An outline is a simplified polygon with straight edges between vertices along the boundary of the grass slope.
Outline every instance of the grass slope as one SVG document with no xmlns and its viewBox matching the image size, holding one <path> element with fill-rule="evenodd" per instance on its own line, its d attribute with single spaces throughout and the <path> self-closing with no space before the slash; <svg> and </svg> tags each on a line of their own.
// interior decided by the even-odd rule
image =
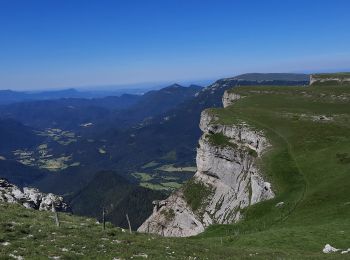
<svg viewBox="0 0 350 260">
<path fill-rule="evenodd" d="M 136 234 L 131 235 L 109 225 L 106 232 L 91 219 L 82 218 L 61 214 L 62 225 L 59 229 L 54 226 L 51 213 L 28 210 L 18 206 L 0 204 L 0 258 L 6 258 L 11 254 L 32 259 L 60 256 L 64 259 L 113 259 L 114 257 L 123 259 L 140 258 L 145 254 L 151 259 L 239 259 L 246 258 L 271 259 L 334 258 L 347 256 L 339 253 L 328 255 L 322 254 L 322 248 L 328 243 L 335 247 L 344 249 L 350 247 L 350 120 L 350 89 L 346 87 L 320 87 L 315 86 L 306 88 L 296 87 L 285 88 L 275 87 L 243 87 L 232 90 L 245 97 L 226 109 L 212 109 L 212 113 L 217 114 L 221 123 L 228 124 L 239 121 L 243 121 L 258 129 L 263 129 L 273 146 L 260 162 L 260 166 L 267 179 L 272 182 L 277 195 L 275 199 L 249 207 L 244 213 L 244 220 L 236 224 L 211 226 L 204 234 L 190 238 L 164 238 L 152 235 Z M 278 202 L 285 202 L 281 207 L 275 207 Z"/>
<path fill-rule="evenodd" d="M 311 253 L 320 251 L 325 244 L 329 243 L 338 248 L 350 248 L 350 242 L 350 175 L 350 141 L 350 89 L 346 87 L 328 87 L 315 86 L 306 88 L 294 87 L 289 88 L 267 87 L 262 88 L 244 87 L 231 90 L 245 97 L 228 108 L 212 110 L 223 124 L 231 124 L 238 121 L 243 121 L 259 129 L 263 129 L 272 143 L 273 149 L 266 154 L 261 162 L 261 167 L 266 176 L 274 185 L 277 195 L 275 199 L 250 207 L 245 213 L 245 220 L 234 225 L 216 226 L 210 227 L 203 237 L 218 236 L 224 235 L 229 237 L 233 245 L 244 247 L 272 248 L 285 251 L 298 250 Z M 284 206 L 276 207 L 277 202 L 284 202 Z"/>
<path fill-rule="evenodd" d="M 331 78 L 341 78 L 339 79 L 349 78 L 350 76 L 350 72 L 340 72 L 338 73 L 326 73 L 314 74 L 315 77 L 320 78 L 326 78 L 324 79 Z"/>
<path fill-rule="evenodd" d="M 227 237 L 164 238 L 159 236 L 135 233 L 129 235 L 128 231 L 117 228 L 108 223 L 104 232 L 101 224 L 96 223 L 95 219 L 84 218 L 61 213 L 59 215 L 61 226 L 56 228 L 51 212 L 43 212 L 26 209 L 18 205 L 0 203 L 0 259 L 13 259 L 20 256 L 26 259 L 144 259 L 146 255 L 148 259 L 235 259 L 250 258 L 265 259 L 273 257 L 282 259 L 295 257 L 299 258 L 304 256 L 313 257 L 321 256 L 321 254 L 306 254 L 295 250 L 285 251 L 274 248 L 253 248 L 237 246 Z"/>
</svg>

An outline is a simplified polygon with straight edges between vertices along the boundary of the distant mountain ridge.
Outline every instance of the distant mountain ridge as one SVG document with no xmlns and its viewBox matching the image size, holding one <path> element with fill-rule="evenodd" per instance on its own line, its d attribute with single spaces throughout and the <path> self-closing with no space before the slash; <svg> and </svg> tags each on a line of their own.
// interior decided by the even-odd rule
<svg viewBox="0 0 350 260">
<path fill-rule="evenodd" d="M 149 90 L 134 89 L 128 90 L 113 90 L 97 91 L 79 90 L 72 88 L 68 89 L 57 90 L 37 91 L 22 91 L 4 90 L 0 90 L 0 105 L 4 105 L 21 102 L 25 102 L 45 100 L 70 99 L 74 98 L 77 99 L 92 99 L 110 97 L 108 96 L 118 97 L 124 95 L 134 95 L 138 96 Z"/>
<path fill-rule="evenodd" d="M 302 82 L 303 81 L 308 82 L 309 80 L 309 74 L 291 73 L 245 73 L 247 74 L 243 74 L 233 77 L 233 79 L 243 81 L 241 80 L 250 81 L 264 82 L 271 81 L 289 81 L 293 82 L 298 81 Z"/>
<path fill-rule="evenodd" d="M 222 107 L 222 96 L 227 89 L 237 86 L 250 85 L 263 85 L 267 83 L 250 80 L 240 80 L 233 77 L 219 80 L 205 88 L 195 86 L 185 87 L 175 84 L 156 91 L 151 91 L 141 96 L 134 95 L 96 99 L 64 99 L 24 102 L 0 107 L 0 116 L 9 117 L 38 129 L 47 139 L 42 143 L 46 148 L 35 147 L 27 153 L 34 152 L 30 156 L 34 161 L 30 169 L 37 169 L 42 166 L 42 162 L 63 165 L 53 174 L 44 174 L 44 178 L 34 174 L 26 182 L 33 180 L 32 185 L 45 192 L 52 192 L 71 198 L 74 194 L 73 210 L 79 208 L 79 214 L 99 214 L 99 210 L 94 213 L 84 201 L 92 194 L 100 193 L 99 183 L 108 183 L 105 177 L 96 182 L 95 174 L 101 171 L 115 170 L 127 180 L 135 183 L 135 188 L 140 183 L 143 190 L 131 189 L 132 199 L 124 198 L 122 202 L 102 196 L 101 200 L 117 205 L 113 210 L 114 222 L 125 221 L 121 209 L 133 203 L 139 203 L 141 198 L 134 192 L 142 194 L 146 198 L 154 192 L 142 187 L 169 191 L 177 187 L 193 175 L 193 169 L 197 142 L 201 132 L 198 126 L 201 111 L 208 107 Z M 276 81 L 268 81 L 268 85 L 305 85 L 304 81 Z M 130 214 L 132 222 L 141 224 L 146 215 L 138 216 L 135 208 L 135 214 Z M 9 177 L 11 168 L 19 173 L 18 165 L 8 164 L 6 159 L 7 175 Z M 53 157 L 47 158 L 41 157 L 39 152 L 44 152 Z M 22 182 L 17 173 L 15 180 L 18 184 Z M 14 160 L 22 159 L 10 154 Z"/>
<path fill-rule="evenodd" d="M 118 97 L 124 95 L 128 95 L 139 96 L 154 90 L 156 91 L 162 88 L 156 87 L 139 88 L 121 89 L 115 89 L 111 86 L 109 91 L 108 89 L 102 90 L 96 90 L 68 88 L 67 89 L 55 90 L 31 91 L 17 91 L 6 89 L 8 90 L 0 90 L 0 105 L 3 105 L 21 102 L 26 102 L 44 100 L 67 99 L 75 98 L 78 99 L 98 99 L 108 97 Z M 172 84 L 175 86 L 181 86 L 178 84 Z M 188 87 L 195 87 L 193 84 Z"/>
<path fill-rule="evenodd" d="M 52 91 L 30 92 L 26 92 L 7 90 L 0 90 L 0 104 L 9 104 L 19 102 L 35 100 L 41 100 L 54 99 L 65 98 L 80 97 L 81 95 L 77 90 L 73 89 L 65 89 L 63 90 Z"/>
<path fill-rule="evenodd" d="M 12 118 L 30 126 L 38 128 L 57 127 L 68 129 L 74 129 L 79 128 L 81 124 L 90 123 L 98 124 L 100 122 L 116 125 L 123 125 L 124 127 L 149 117 L 161 114 L 174 107 L 184 101 L 193 97 L 202 88 L 194 85 L 186 87 L 175 84 L 159 90 L 150 91 L 142 95 L 138 95 L 124 94 L 120 96 L 110 96 L 102 98 L 94 98 L 90 99 L 82 98 L 74 98 L 54 99 L 36 100 L 19 102 L 0 106 L 0 117 L 7 118 Z"/>
</svg>

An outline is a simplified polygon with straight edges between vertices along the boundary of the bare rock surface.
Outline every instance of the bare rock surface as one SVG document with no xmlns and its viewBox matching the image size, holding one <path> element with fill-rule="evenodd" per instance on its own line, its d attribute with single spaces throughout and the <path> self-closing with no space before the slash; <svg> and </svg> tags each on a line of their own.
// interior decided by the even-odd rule
<svg viewBox="0 0 350 260">
<path fill-rule="evenodd" d="M 242 218 L 241 210 L 251 205 L 274 197 L 274 193 L 271 188 L 271 184 L 265 181 L 256 164 L 257 160 L 270 145 L 263 132 L 255 129 L 244 122 L 231 125 L 217 124 L 217 118 L 206 110 L 202 112 L 200 126 L 203 134 L 199 142 L 196 159 L 197 167 L 197 172 L 191 181 L 192 185 L 187 185 L 172 194 L 165 200 L 155 202 L 153 214 L 139 227 L 138 231 L 159 234 L 165 236 L 185 237 L 195 235 L 203 232 L 205 228 L 213 224 L 226 224 L 238 221 Z M 200 207 L 194 208 L 189 201 L 187 189 L 195 189 L 194 185 L 206 191 L 194 195 L 201 203 Z M 219 145 L 212 142 L 208 136 L 216 134 L 223 135 L 228 141 L 228 145 Z M 225 93 L 223 100 L 225 106 L 233 104 L 235 100 L 240 99 L 238 95 Z"/>
<path fill-rule="evenodd" d="M 32 188 L 24 187 L 23 190 L 16 186 L 8 182 L 6 179 L 0 178 L 0 201 L 10 203 L 15 203 L 20 204 L 27 208 L 30 208 L 40 210 L 47 211 L 52 209 L 52 205 L 54 205 L 57 211 L 68 212 L 70 211 L 70 207 L 64 202 L 62 197 L 51 193 L 46 194 L 41 192 L 36 188 Z"/>
</svg>

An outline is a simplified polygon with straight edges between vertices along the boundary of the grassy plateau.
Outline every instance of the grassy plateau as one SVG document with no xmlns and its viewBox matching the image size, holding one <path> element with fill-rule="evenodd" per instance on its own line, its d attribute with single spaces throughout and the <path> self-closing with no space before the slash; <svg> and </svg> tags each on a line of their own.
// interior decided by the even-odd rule
<svg viewBox="0 0 350 260">
<path fill-rule="evenodd" d="M 105 231 L 95 220 L 60 213 L 61 227 L 55 227 L 51 212 L 42 212 L 25 209 L 17 205 L 0 204 L 0 259 L 11 259 L 21 256 L 27 259 L 141 259 L 223 259 L 318 259 L 350 258 L 350 253 L 344 254 L 337 252 L 329 254 L 322 253 L 323 247 L 328 244 L 340 249 L 350 248 L 350 88 L 337 86 L 314 86 L 310 87 L 241 87 L 230 90 L 244 97 L 225 109 L 210 109 L 216 115 L 219 123 L 228 125 L 243 121 L 255 129 L 263 130 L 272 145 L 259 161 L 259 165 L 266 179 L 271 182 L 276 195 L 274 199 L 257 204 L 246 209 L 244 213 L 244 219 L 235 224 L 210 226 L 202 235 L 189 238 L 165 238 L 154 235 L 131 233 L 108 224 Z M 222 136 L 217 136 L 214 141 L 220 144 L 226 143 Z"/>
</svg>

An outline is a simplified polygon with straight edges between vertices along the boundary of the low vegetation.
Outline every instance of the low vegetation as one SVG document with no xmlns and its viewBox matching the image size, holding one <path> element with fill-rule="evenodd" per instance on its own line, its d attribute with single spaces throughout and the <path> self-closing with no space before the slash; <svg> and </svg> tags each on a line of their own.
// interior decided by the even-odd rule
<svg viewBox="0 0 350 260">
<path fill-rule="evenodd" d="M 174 219 L 175 215 L 175 213 L 173 209 L 165 209 L 160 212 L 165 216 L 165 217 L 167 221 L 172 221 Z"/>
<path fill-rule="evenodd" d="M 321 73 L 313 75 L 316 76 L 318 78 L 340 78 L 338 79 L 350 78 L 350 73 L 348 72 L 340 72 L 338 73 Z"/>
<path fill-rule="evenodd" d="M 187 166 L 181 167 L 177 167 L 173 165 L 175 164 L 170 164 L 166 165 L 162 165 L 162 166 L 157 168 L 157 170 L 161 171 L 170 172 L 194 172 L 192 173 L 196 172 L 196 167 Z"/>
<path fill-rule="evenodd" d="M 28 210 L 16 205 L 0 204 L 0 258 L 6 258 L 22 256 L 28 259 L 49 258 L 74 259 L 84 258 L 99 259 L 141 259 L 147 257 L 151 259 L 240 259 L 244 258 L 265 259 L 332 259 L 350 256 L 337 252 L 326 255 L 321 251 L 327 243 L 342 250 L 350 247 L 350 188 L 350 155 L 350 88 L 335 86 L 316 86 L 309 87 L 239 87 L 232 91 L 245 97 L 226 109 L 213 109 L 220 122 L 230 125 L 234 122 L 243 121 L 255 128 L 263 130 L 273 147 L 263 156 L 260 166 L 266 176 L 272 183 L 277 198 L 248 207 L 243 213 L 243 219 L 236 224 L 211 226 L 201 235 L 190 238 L 167 238 L 136 233 L 130 234 L 109 224 L 104 232 L 95 220 L 60 214 L 61 228 L 56 228 L 51 213 Z M 210 195 L 210 188 L 191 180 L 183 186 L 185 198 L 194 210 L 200 210 L 201 206 Z M 321 119 L 320 116 L 332 117 L 332 120 Z"/>
<path fill-rule="evenodd" d="M 102 229 L 102 224 L 93 219 L 59 213 L 60 227 L 56 227 L 52 213 L 26 209 L 19 205 L 5 204 L 0 204 L 0 259 L 7 259 L 46 259 L 164 259 L 228 259 L 254 256 L 261 259 L 265 259 L 270 256 L 282 257 L 291 256 L 296 257 L 300 256 L 299 252 L 293 251 L 288 253 L 277 249 L 241 248 L 234 247 L 228 237 L 218 238 L 165 238 L 153 235 L 135 233 L 129 234 L 128 230 L 114 227 L 110 223 L 106 223 L 106 230 Z"/>
<path fill-rule="evenodd" d="M 217 133 L 213 134 L 207 134 L 206 138 L 210 141 L 209 142 L 217 146 L 222 147 L 228 146 L 231 147 L 236 148 L 237 146 L 237 144 L 231 142 L 229 138 L 225 136 L 221 133 Z"/>
<path fill-rule="evenodd" d="M 209 187 L 200 182 L 195 181 L 197 180 L 191 179 L 184 185 L 183 190 L 184 197 L 186 201 L 191 208 L 194 212 L 199 211 L 200 211 L 202 207 L 209 198 L 210 200 L 210 196 L 212 192 L 211 187 Z"/>
</svg>

